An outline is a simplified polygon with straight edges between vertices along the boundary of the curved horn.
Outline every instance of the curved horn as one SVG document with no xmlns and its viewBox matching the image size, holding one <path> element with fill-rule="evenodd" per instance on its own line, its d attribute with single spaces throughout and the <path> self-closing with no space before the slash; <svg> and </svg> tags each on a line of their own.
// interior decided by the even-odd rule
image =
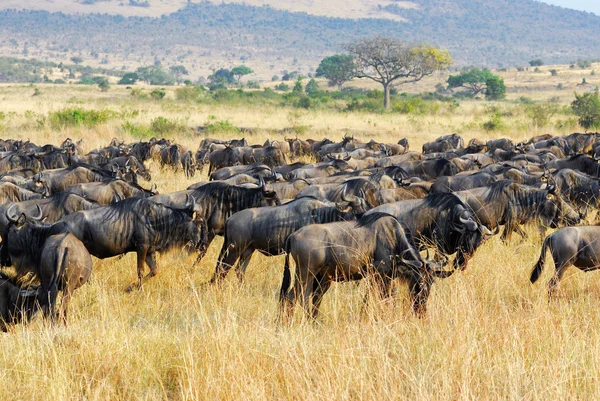
<svg viewBox="0 0 600 401">
<path fill-rule="evenodd" d="M 30 218 L 34 220 L 39 221 L 42 219 L 43 215 L 43 213 L 41 207 L 38 205 L 36 205 L 37 213 L 38 211 L 37 215 L 33 216 L 30 216 Z"/>
<path fill-rule="evenodd" d="M 14 202 L 6 211 L 5 214 L 7 218 L 10 222 L 14 223 L 17 221 L 18 217 L 15 217 L 12 212 L 14 208 L 18 207 L 17 206 Z"/>
<path fill-rule="evenodd" d="M 477 229 L 477 225 L 473 220 L 464 218 L 461 213 L 461 215 L 459 217 L 459 221 L 466 226 L 466 228 L 470 231 L 474 231 Z"/>
</svg>

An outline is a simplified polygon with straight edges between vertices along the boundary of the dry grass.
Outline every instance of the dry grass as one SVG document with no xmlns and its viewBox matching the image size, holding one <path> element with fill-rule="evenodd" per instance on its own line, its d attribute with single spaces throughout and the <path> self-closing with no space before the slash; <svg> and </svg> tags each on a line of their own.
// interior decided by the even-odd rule
<svg viewBox="0 0 600 401">
<path fill-rule="evenodd" d="M 123 290 L 135 279 L 135 255 L 95 262 L 93 280 L 78 291 L 72 303 L 68 327 L 48 327 L 41 318 L 2 336 L 0 355 L 0 400 L 107 400 L 306 399 L 317 400 L 366 399 L 594 399 L 600 397 L 597 372 L 600 367 L 600 318 L 594 313 L 600 303 L 600 289 L 594 274 L 586 275 L 573 271 L 562 281 L 562 291 L 556 301 L 548 305 L 545 284 L 552 270 L 550 260 L 540 283 L 530 286 L 528 275 L 539 255 L 541 239 L 533 229 L 525 242 L 516 235 L 509 247 L 495 238 L 480 249 L 466 270 L 434 285 L 426 319 L 418 320 L 409 311 L 404 284 L 395 304 L 373 305 L 363 310 L 364 285 L 336 284 L 325 297 L 318 325 L 303 321 L 299 309 L 292 327 L 277 326 L 277 300 L 284 260 L 255 255 L 243 285 L 232 275 L 220 288 L 202 285 L 211 277 L 221 242 L 217 240 L 200 266 L 192 267 L 194 257 L 175 252 L 159 257 L 160 274 L 138 292 L 128 293 Z M 58 143 L 67 136 L 84 139 L 87 150 L 107 143 L 114 136 L 123 137 L 118 120 L 97 128 L 55 131 L 42 124 L 41 129 L 27 110 L 42 114 L 84 101 L 81 107 L 142 110 L 134 122 L 144 123 L 159 115 L 188 122 L 190 126 L 203 124 L 211 114 L 243 127 L 278 128 L 289 126 L 291 109 L 277 108 L 188 105 L 172 102 L 132 102 L 120 88 L 102 94 L 94 88 L 41 86 L 42 96 L 31 97 L 32 88 L 21 86 L 0 87 L 0 111 L 6 113 L 2 137 L 30 137 L 33 141 Z M 518 124 L 525 114 L 506 117 L 510 130 L 487 135 L 478 125 L 486 118 L 483 102 L 470 102 L 451 113 L 419 117 L 354 113 L 308 112 L 300 117 L 301 123 L 312 127 L 306 136 L 339 135 L 349 128 L 363 139 L 374 138 L 391 141 L 406 135 L 416 149 L 425 141 L 458 128 L 467 137 L 508 136 L 519 139 L 541 132 L 561 133 L 554 127 L 538 130 Z M 151 166 L 160 192 L 183 189 L 193 181 Z M 175 139 L 195 150 L 201 138 L 183 134 Z M 248 140 L 262 143 L 268 134 L 261 130 Z M 503 104 L 508 109 L 522 106 Z"/>
</svg>

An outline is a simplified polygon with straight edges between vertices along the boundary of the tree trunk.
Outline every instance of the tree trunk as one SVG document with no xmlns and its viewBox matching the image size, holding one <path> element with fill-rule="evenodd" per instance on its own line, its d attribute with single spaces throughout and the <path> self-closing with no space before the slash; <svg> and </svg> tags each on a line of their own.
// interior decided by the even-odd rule
<svg viewBox="0 0 600 401">
<path fill-rule="evenodd" d="M 390 101 L 390 84 L 388 83 L 383 83 L 384 91 L 384 106 L 385 110 L 389 110 L 391 106 Z"/>
</svg>

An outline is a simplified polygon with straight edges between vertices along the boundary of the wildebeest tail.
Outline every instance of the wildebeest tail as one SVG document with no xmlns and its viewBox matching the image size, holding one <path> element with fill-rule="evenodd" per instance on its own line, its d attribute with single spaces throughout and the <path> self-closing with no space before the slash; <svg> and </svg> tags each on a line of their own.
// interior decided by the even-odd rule
<svg viewBox="0 0 600 401">
<path fill-rule="evenodd" d="M 54 316 L 54 313 L 57 295 L 59 289 L 58 284 L 59 280 L 63 277 L 68 261 L 68 257 L 69 249 L 65 248 L 62 254 L 59 252 L 56 258 L 54 265 L 54 270 L 53 275 L 48 287 L 46 294 L 42 297 L 43 303 L 47 303 L 51 316 Z"/>
<path fill-rule="evenodd" d="M 538 280 L 544 268 L 545 259 L 549 241 L 552 236 L 548 236 L 544 241 L 542 246 L 541 253 L 540 257 L 538 261 L 531 272 L 530 281 L 533 284 Z"/>
<path fill-rule="evenodd" d="M 283 303 L 287 296 L 290 290 L 291 284 L 291 274 L 289 266 L 290 250 L 290 236 L 286 241 L 285 248 L 286 256 L 285 254 L 284 271 L 283 278 L 280 293 L 280 302 Z"/>
</svg>

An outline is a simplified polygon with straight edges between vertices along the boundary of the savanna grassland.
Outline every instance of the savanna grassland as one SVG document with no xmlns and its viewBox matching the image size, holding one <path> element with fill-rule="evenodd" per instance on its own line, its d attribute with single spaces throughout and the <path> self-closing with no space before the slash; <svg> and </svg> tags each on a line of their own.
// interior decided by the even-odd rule
<svg viewBox="0 0 600 401">
<path fill-rule="evenodd" d="M 600 397 L 597 373 L 600 368 L 600 288 L 597 273 L 584 274 L 574 269 L 567 272 L 556 300 L 548 304 L 545 285 L 552 271 L 550 257 L 540 283 L 529 285 L 529 274 L 540 253 L 541 237 L 533 227 L 524 241 L 516 234 L 508 246 L 495 237 L 479 249 L 466 270 L 434 284 L 425 319 L 416 319 L 409 310 L 405 285 L 399 283 L 399 294 L 394 303 L 362 305 L 366 289 L 363 284 L 337 284 L 326 294 L 318 324 L 307 322 L 297 307 L 294 323 L 288 327 L 277 325 L 277 300 L 284 259 L 255 255 L 242 285 L 232 275 L 219 287 L 204 286 L 211 276 L 222 241 L 215 241 L 203 262 L 193 267 L 195 256 L 174 252 L 159 256 L 159 274 L 140 290 L 127 294 L 124 289 L 135 280 L 135 255 L 95 262 L 92 281 L 77 291 L 70 307 L 69 326 L 49 327 L 41 318 L 0 336 L 0 400 L 185 400 L 296 399 L 301 400 L 470 399 L 595 399 Z M 86 151 L 107 144 L 114 136 L 131 142 L 159 132 L 195 151 L 203 137 L 246 137 L 250 143 L 262 143 L 268 138 L 282 138 L 281 129 L 292 128 L 303 137 L 339 139 L 346 132 L 366 141 L 370 139 L 391 142 L 407 136 L 413 150 L 442 134 L 459 132 L 467 139 L 509 137 L 517 141 L 540 133 L 565 134 L 579 130 L 568 106 L 579 83 L 584 75 L 593 84 L 592 71 L 574 70 L 561 66 L 557 77 L 551 77 L 546 66 L 539 72 L 505 72 L 509 100 L 497 103 L 473 100 L 428 103 L 427 107 L 387 113 L 344 110 L 346 106 L 334 100 L 326 107 L 300 108 L 267 101 L 242 99 L 189 101 L 177 100 L 175 89 L 168 89 L 164 100 L 130 96 L 130 91 L 116 86 L 103 93 L 96 86 L 26 85 L 0 86 L 0 138 L 28 138 L 37 143 L 60 143 L 64 138 L 83 139 Z M 191 180 L 150 163 L 153 179 L 161 194 L 182 189 L 206 176 Z M 61 125 L 54 116 L 57 111 L 74 108 L 98 111 L 102 116 L 87 125 Z M 421 92 L 444 80 L 442 75 L 415 85 L 410 91 Z M 550 115 L 541 123 L 533 111 L 535 106 L 549 107 Z M 208 133 L 196 134 L 196 126 L 208 126 Z M 236 127 L 251 128 L 250 132 L 236 133 Z M 555 89 L 560 81 L 565 89 Z"/>
</svg>

